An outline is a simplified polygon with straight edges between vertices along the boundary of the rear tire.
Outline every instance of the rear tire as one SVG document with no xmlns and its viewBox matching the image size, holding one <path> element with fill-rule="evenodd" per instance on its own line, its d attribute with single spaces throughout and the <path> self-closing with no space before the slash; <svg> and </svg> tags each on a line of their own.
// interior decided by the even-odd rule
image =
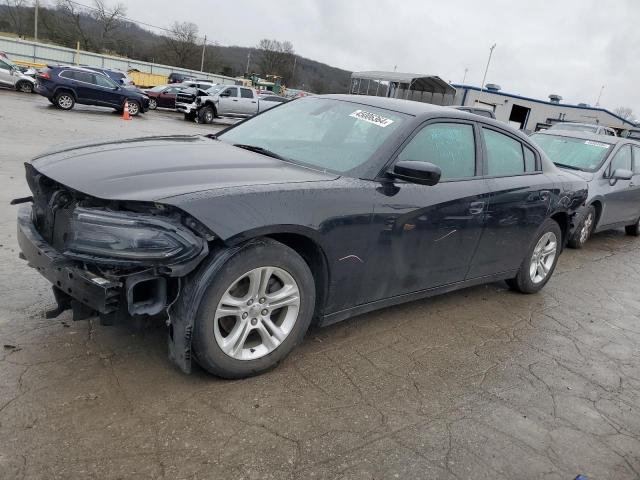
<svg viewBox="0 0 640 480">
<path fill-rule="evenodd" d="M 225 378 L 244 378 L 262 373 L 273 368 L 288 355 L 303 338 L 311 322 L 315 306 L 315 285 L 312 273 L 306 262 L 292 249 L 271 239 L 262 239 L 252 242 L 228 260 L 208 286 L 195 318 L 192 348 L 197 362 L 210 373 Z"/>
<path fill-rule="evenodd" d="M 26 93 L 32 93 L 34 89 L 34 87 L 32 83 L 28 81 L 21 81 L 16 84 L 16 89 L 21 92 Z"/>
<path fill-rule="evenodd" d="M 64 91 L 63 92 L 57 93 L 55 97 L 54 104 L 59 108 L 63 110 L 70 110 L 74 107 L 75 103 L 75 98 L 70 92 Z"/>
<path fill-rule="evenodd" d="M 551 277 L 555 269 L 560 254 L 562 249 L 562 233 L 558 223 L 551 219 L 547 219 L 540 228 L 534 240 L 529 248 L 516 276 L 506 281 L 510 288 L 519 292 L 529 294 L 538 292 L 544 287 Z"/>
<path fill-rule="evenodd" d="M 586 243 L 590 237 L 596 225 L 596 211 L 593 205 L 587 206 L 587 211 L 582 220 L 568 241 L 568 246 L 575 249 L 581 249 Z"/>
<path fill-rule="evenodd" d="M 631 225 L 625 226 L 625 232 L 627 235 L 634 236 L 640 236 L 640 219 L 637 220 L 635 224 Z"/>
</svg>

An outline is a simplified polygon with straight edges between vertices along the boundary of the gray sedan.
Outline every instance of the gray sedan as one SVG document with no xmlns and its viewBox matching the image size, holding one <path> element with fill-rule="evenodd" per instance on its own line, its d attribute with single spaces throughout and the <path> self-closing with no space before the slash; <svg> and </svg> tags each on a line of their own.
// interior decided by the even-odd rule
<svg viewBox="0 0 640 480">
<path fill-rule="evenodd" d="M 535 133 L 531 137 L 558 167 L 569 170 L 579 175 L 588 182 L 589 194 L 586 202 L 573 226 L 568 245 L 575 248 L 582 248 L 592 233 L 624 226 L 627 234 L 635 236 L 640 235 L 640 142 L 625 138 L 591 134 L 586 132 L 555 130 Z"/>
</svg>

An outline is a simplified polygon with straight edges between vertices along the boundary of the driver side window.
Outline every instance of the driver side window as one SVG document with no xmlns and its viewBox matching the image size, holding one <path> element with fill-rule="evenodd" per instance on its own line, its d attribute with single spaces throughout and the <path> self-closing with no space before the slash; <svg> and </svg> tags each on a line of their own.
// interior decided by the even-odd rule
<svg viewBox="0 0 640 480">
<path fill-rule="evenodd" d="M 406 160 L 429 162 L 440 167 L 442 174 L 441 179 L 448 179 L 467 178 L 475 176 L 476 164 L 475 139 L 472 124 L 446 123 L 436 123 L 428 125 L 418 132 L 405 147 L 399 155 L 397 161 Z"/>
<path fill-rule="evenodd" d="M 625 145 L 618 151 L 612 160 L 609 168 L 608 175 L 610 175 L 617 169 L 621 169 L 632 170 L 632 166 L 631 145 Z"/>
<path fill-rule="evenodd" d="M 236 97 L 238 96 L 237 89 L 236 87 L 229 87 L 222 93 L 227 94 L 228 94 L 229 97 Z"/>
</svg>

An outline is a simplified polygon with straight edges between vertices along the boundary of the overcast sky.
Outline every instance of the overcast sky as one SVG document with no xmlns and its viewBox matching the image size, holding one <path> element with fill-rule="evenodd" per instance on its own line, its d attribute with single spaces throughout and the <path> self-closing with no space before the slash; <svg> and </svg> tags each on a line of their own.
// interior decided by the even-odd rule
<svg viewBox="0 0 640 480">
<path fill-rule="evenodd" d="M 486 83 L 497 83 L 507 92 L 545 99 L 553 92 L 563 96 L 565 102 L 595 104 L 601 86 L 605 85 L 600 105 L 610 109 L 628 105 L 640 114 L 640 0 L 468 0 L 446 1 L 416 0 L 282 0 L 278 2 L 244 0 L 222 1 L 128 0 L 128 17 L 167 27 L 173 20 L 194 22 L 207 37 L 224 45 L 253 46 L 264 37 L 291 41 L 299 55 L 352 71 L 365 70 L 393 70 L 397 64 L 397 71 L 440 75 L 445 80 L 460 83 L 467 67 L 467 84 L 480 86 L 491 43 L 497 43 Z"/>
</svg>

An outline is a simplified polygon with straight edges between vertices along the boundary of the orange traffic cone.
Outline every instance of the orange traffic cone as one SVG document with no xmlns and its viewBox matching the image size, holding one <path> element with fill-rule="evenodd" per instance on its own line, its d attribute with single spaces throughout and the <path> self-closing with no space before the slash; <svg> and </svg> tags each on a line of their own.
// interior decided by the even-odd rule
<svg viewBox="0 0 640 480">
<path fill-rule="evenodd" d="M 131 118 L 129 114 L 128 104 L 128 100 L 126 98 L 125 100 L 122 118 L 124 120 L 131 120 Z"/>
</svg>

